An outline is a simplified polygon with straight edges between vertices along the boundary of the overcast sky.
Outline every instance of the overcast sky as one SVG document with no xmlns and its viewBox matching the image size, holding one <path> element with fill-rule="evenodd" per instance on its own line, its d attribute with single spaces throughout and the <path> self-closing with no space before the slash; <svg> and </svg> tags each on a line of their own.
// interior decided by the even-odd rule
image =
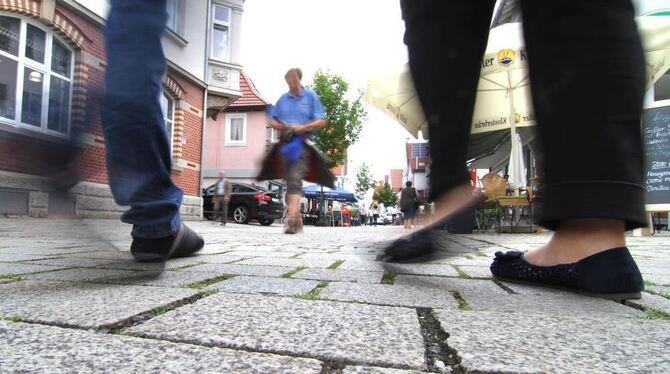
<svg viewBox="0 0 670 374">
<path fill-rule="evenodd" d="M 301 67 L 304 73 L 303 82 L 308 85 L 317 69 L 328 70 L 342 76 L 350 83 L 352 92 L 366 89 L 368 78 L 401 70 L 407 61 L 407 52 L 402 40 L 404 29 L 398 0 L 245 0 L 242 27 L 242 65 L 265 99 L 273 103 L 287 90 L 283 77 L 286 70 L 291 67 Z M 377 179 L 382 179 L 390 168 L 402 168 L 405 162 L 404 151 L 405 139 L 413 137 L 398 124 L 371 106 L 367 106 L 368 116 L 358 143 L 351 147 L 349 156 L 352 177 L 363 160 L 370 165 Z M 76 0 L 102 15 L 107 9 L 106 0 Z"/>
</svg>

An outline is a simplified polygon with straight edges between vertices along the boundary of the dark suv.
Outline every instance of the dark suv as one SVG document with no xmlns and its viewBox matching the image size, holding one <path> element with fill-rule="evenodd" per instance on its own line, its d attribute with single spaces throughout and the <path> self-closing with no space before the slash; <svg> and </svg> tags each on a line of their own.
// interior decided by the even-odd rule
<svg viewBox="0 0 670 374">
<path fill-rule="evenodd" d="M 272 224 L 274 220 L 282 217 L 284 213 L 284 205 L 280 196 L 276 193 L 268 190 L 260 186 L 233 182 L 229 182 L 232 183 L 232 193 L 230 201 L 228 205 L 228 217 L 232 217 L 236 223 L 245 224 L 255 218 L 261 225 L 268 226 Z M 213 209 L 213 198 L 215 194 L 215 184 L 203 189 L 203 209 L 205 218 L 212 220 L 216 218 L 216 214 Z"/>
</svg>

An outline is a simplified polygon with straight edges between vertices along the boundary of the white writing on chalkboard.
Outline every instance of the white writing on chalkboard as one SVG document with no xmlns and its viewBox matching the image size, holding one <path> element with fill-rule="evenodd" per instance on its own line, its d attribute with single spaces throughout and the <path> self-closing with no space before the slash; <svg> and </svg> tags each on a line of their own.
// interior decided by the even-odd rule
<svg viewBox="0 0 670 374">
<path fill-rule="evenodd" d="M 643 139 L 645 158 L 645 182 L 647 193 L 646 198 L 647 204 L 666 204 L 670 203 L 670 106 L 645 109 L 643 117 Z"/>
</svg>

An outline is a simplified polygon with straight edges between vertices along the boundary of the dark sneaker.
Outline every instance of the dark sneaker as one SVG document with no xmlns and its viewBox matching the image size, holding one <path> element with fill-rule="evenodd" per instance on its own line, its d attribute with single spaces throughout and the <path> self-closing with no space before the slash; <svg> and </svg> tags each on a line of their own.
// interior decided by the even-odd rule
<svg viewBox="0 0 670 374">
<path fill-rule="evenodd" d="M 387 246 L 384 251 L 383 261 L 388 262 L 424 262 L 432 259 L 431 255 L 435 253 L 439 248 L 436 244 L 434 238 L 434 229 L 430 228 L 425 228 L 396 240 Z"/>
<path fill-rule="evenodd" d="M 174 235 L 168 237 L 147 239 L 141 238 L 134 238 L 131 247 L 131 253 L 136 261 L 141 262 L 158 262 L 165 261 L 171 258 L 184 257 L 192 255 L 203 248 L 204 244 L 203 238 L 188 227 L 182 223 L 178 232 Z"/>
<path fill-rule="evenodd" d="M 637 265 L 626 247 L 617 247 L 588 257 L 574 263 L 549 266 L 536 266 L 527 262 L 520 251 L 496 252 L 494 260 L 490 267 L 492 274 L 498 279 L 549 287 L 558 288 L 592 296 L 614 300 L 639 299 L 644 288 L 643 280 Z"/>
</svg>

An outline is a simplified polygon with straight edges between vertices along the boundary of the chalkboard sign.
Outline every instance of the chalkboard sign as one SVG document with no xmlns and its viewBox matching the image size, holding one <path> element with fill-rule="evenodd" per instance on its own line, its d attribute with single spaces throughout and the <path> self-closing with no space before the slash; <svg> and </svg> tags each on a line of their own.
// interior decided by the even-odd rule
<svg viewBox="0 0 670 374">
<path fill-rule="evenodd" d="M 651 108 L 645 109 L 643 115 L 643 139 L 645 154 L 645 179 L 647 192 L 646 197 L 647 211 L 666 211 L 670 210 L 670 106 L 660 106 Z"/>
</svg>

